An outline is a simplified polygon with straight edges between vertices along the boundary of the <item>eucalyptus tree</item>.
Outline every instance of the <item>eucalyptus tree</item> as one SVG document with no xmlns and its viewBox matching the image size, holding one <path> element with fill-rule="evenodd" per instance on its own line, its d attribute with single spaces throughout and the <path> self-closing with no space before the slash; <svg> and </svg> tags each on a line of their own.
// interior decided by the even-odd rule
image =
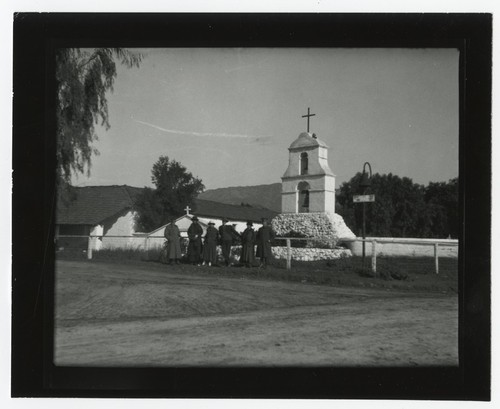
<svg viewBox="0 0 500 409">
<path fill-rule="evenodd" d="M 68 48 L 57 49 L 56 58 L 56 72 L 57 94 L 56 108 L 57 124 L 57 143 L 56 148 L 57 170 L 57 180 L 60 188 L 70 185 L 72 174 L 90 173 L 92 156 L 99 154 L 93 144 L 97 139 L 96 126 L 102 126 L 106 129 L 110 128 L 108 109 L 107 92 L 112 91 L 117 74 L 117 62 L 129 68 L 139 66 L 143 56 L 122 48 L 96 48 L 90 49 Z"/>
</svg>

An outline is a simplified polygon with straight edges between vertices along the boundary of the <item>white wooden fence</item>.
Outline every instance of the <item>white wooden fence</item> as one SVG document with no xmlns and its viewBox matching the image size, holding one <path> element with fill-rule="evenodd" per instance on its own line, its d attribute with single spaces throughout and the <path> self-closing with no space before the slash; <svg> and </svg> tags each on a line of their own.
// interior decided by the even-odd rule
<svg viewBox="0 0 500 409">
<path fill-rule="evenodd" d="M 371 259 L 371 270 L 375 275 L 377 272 L 377 255 L 380 255 L 377 247 L 381 244 L 386 243 L 400 243 L 406 245 L 430 246 L 433 251 L 435 273 L 439 274 L 440 245 L 448 247 L 458 247 L 458 241 L 448 240 L 417 239 L 413 240 L 409 239 L 385 238 L 369 238 L 365 239 L 357 238 L 345 242 L 346 244 L 359 243 L 368 243 L 366 255 Z M 92 254 L 96 246 L 95 240 L 102 239 L 132 239 L 136 242 L 131 248 L 142 249 L 147 255 L 149 250 L 160 248 L 164 242 L 164 238 L 160 237 L 140 236 L 98 236 L 92 235 L 88 236 L 74 235 L 58 235 L 55 239 L 68 238 L 79 238 L 87 240 L 87 247 L 86 251 L 87 259 L 92 259 Z M 324 237 L 306 238 L 288 237 L 279 237 L 276 239 L 286 241 L 286 269 L 291 269 L 292 256 L 291 243 L 293 240 L 310 241 L 327 241 L 331 239 Z M 407 254 L 407 256 L 414 256 L 414 254 Z M 123 247 L 114 247 L 118 249 Z"/>
</svg>

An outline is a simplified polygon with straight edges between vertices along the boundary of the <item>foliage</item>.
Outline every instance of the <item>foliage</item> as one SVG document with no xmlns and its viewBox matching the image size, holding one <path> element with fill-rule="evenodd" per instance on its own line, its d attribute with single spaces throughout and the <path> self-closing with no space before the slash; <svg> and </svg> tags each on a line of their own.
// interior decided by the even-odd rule
<svg viewBox="0 0 500 409">
<path fill-rule="evenodd" d="M 159 196 L 153 188 L 145 187 L 142 193 L 135 199 L 136 219 L 137 227 L 142 231 L 151 231 L 163 224 L 164 216 L 163 208 Z"/>
<path fill-rule="evenodd" d="M 366 236 L 393 237 L 426 237 L 445 238 L 449 236 L 456 238 L 458 233 L 458 179 L 454 179 L 446 183 L 430 183 L 427 187 L 414 183 L 410 178 L 397 176 L 390 173 L 386 175 L 374 174 L 371 179 L 371 187 L 365 192 L 361 192 L 359 186 L 362 173 L 358 173 L 348 182 L 343 183 L 340 187 L 337 199 L 339 206 L 339 213 L 343 216 L 346 223 L 356 234 L 361 236 L 362 232 L 363 205 L 353 203 L 353 194 L 375 194 L 376 200 L 365 205 L 366 217 Z"/>
<path fill-rule="evenodd" d="M 426 187 L 425 194 L 425 199 L 429 206 L 429 228 L 433 236 L 438 236 L 444 233 L 454 238 L 458 237 L 459 230 L 458 203 L 458 178 L 454 178 L 447 183 L 441 182 L 431 183 Z"/>
<path fill-rule="evenodd" d="M 156 188 L 155 189 L 145 188 L 143 192 L 138 198 L 135 206 L 137 213 L 136 221 L 143 231 L 150 231 L 168 222 L 171 217 L 178 217 L 184 213 L 183 209 L 188 205 L 193 206 L 193 199 L 205 189 L 201 179 L 196 178 L 180 163 L 174 160 L 170 160 L 167 156 L 161 156 L 153 166 L 152 171 L 152 181 Z"/>
<path fill-rule="evenodd" d="M 91 156 L 99 153 L 92 145 L 98 139 L 94 127 L 99 124 L 109 130 L 108 107 L 106 93 L 113 90 L 113 85 L 117 74 L 115 59 L 127 67 L 138 67 L 141 61 L 142 56 L 120 48 L 104 48 L 86 49 L 62 48 L 57 50 L 56 59 L 57 102 L 56 106 L 57 124 L 57 144 L 56 151 L 58 184 L 62 187 L 70 185 L 72 173 L 78 174 L 86 171 L 89 175 L 91 164 Z"/>
</svg>

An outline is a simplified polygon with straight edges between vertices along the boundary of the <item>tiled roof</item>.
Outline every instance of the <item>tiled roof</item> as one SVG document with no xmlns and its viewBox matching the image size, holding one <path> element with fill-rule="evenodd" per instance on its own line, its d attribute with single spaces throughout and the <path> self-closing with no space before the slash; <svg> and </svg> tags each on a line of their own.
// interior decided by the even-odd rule
<svg viewBox="0 0 500 409">
<path fill-rule="evenodd" d="M 270 219 L 279 214 L 269 209 L 263 208 L 234 205 L 199 199 L 195 199 L 193 202 L 193 207 L 192 214 L 202 217 L 206 217 L 221 218 L 225 217 L 230 220 L 239 221 L 244 221 L 249 220 L 253 222 L 260 222 L 262 218 L 266 218 Z"/>
<path fill-rule="evenodd" d="M 57 224 L 71 224 L 94 225 L 99 224 L 106 219 L 132 208 L 136 197 L 143 189 L 124 185 L 114 186 L 91 186 L 74 188 L 75 198 L 67 204 L 59 203 L 57 211 Z M 191 213 L 200 217 L 217 218 L 227 217 L 231 221 L 248 221 L 259 222 L 263 218 L 273 218 L 277 213 L 271 210 L 264 208 L 234 205 L 199 199 L 193 200 Z"/>
<path fill-rule="evenodd" d="M 75 197 L 67 203 L 58 202 L 56 224 L 68 224 L 95 225 L 126 210 L 131 209 L 135 199 L 142 189 L 123 185 L 119 186 L 115 185 L 113 186 L 96 186 L 80 187 L 74 188 Z"/>
</svg>

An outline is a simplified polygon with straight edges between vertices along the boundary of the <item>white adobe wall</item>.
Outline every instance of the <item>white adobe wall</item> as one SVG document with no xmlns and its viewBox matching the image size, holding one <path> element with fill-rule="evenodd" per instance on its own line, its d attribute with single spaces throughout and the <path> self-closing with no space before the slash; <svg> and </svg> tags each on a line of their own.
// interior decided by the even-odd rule
<svg viewBox="0 0 500 409">
<path fill-rule="evenodd" d="M 309 185 L 309 208 L 311 213 L 316 212 L 327 212 L 334 213 L 335 209 L 335 177 L 328 175 L 305 175 L 282 180 L 282 191 L 281 195 L 282 203 L 282 213 L 298 213 L 298 192 L 297 187 L 300 182 L 307 182 Z"/>
<path fill-rule="evenodd" d="M 177 220 L 176 224 L 180 231 L 182 237 L 187 237 L 187 231 L 192 222 L 188 217 L 184 216 Z M 214 222 L 214 226 L 217 230 L 222 224 L 222 219 L 198 217 L 203 230 L 203 234 L 207 233 L 206 232 L 206 227 L 210 221 Z M 230 225 L 235 225 L 235 229 L 238 233 L 242 233 L 246 228 L 246 221 L 233 221 L 231 220 L 227 222 Z M 151 238 L 162 238 L 163 240 L 165 226 L 164 226 L 152 232 L 149 236 Z M 253 223 L 253 227 L 256 232 L 263 224 L 255 222 L 257 223 Z"/>
<path fill-rule="evenodd" d="M 101 229 L 106 232 L 102 239 L 102 245 L 94 247 L 98 250 L 103 249 L 128 248 L 139 248 L 144 243 L 144 239 L 140 237 L 133 237 L 135 230 L 135 212 L 129 211 L 120 216 L 115 220 L 106 223 Z M 109 236 L 127 236 L 125 237 L 107 237 Z"/>
</svg>

